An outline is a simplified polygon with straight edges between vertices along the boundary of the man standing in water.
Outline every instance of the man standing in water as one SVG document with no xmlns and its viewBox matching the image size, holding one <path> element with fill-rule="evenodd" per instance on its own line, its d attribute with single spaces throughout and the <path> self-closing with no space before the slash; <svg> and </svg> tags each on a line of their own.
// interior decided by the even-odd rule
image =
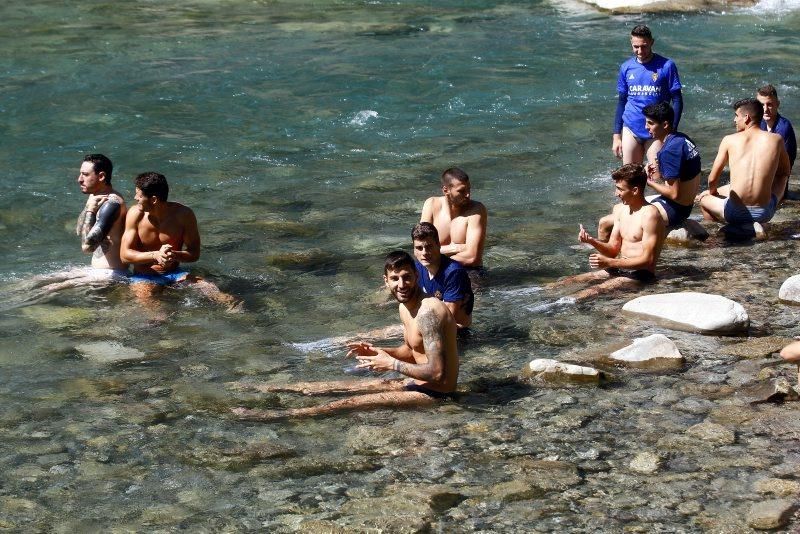
<svg viewBox="0 0 800 534">
<path fill-rule="evenodd" d="M 76 233 L 81 239 L 82 252 L 92 254 L 91 266 L 96 269 L 104 269 L 123 271 L 127 270 L 127 264 L 120 259 L 120 245 L 127 208 L 121 195 L 112 188 L 111 182 L 113 167 L 111 160 L 102 154 L 89 154 L 84 157 L 77 180 L 82 193 L 89 195 L 84 208 L 77 220 Z"/>
<path fill-rule="evenodd" d="M 674 111 L 673 127 L 676 131 L 681 117 L 683 104 L 680 81 L 676 65 L 672 60 L 656 54 L 652 50 L 654 39 L 649 28 L 644 25 L 636 25 L 631 32 L 631 44 L 634 56 L 621 65 L 617 83 L 618 99 L 612 139 L 612 151 L 615 156 L 622 159 L 623 164 L 634 163 L 642 163 L 647 151 L 648 161 L 653 161 L 662 143 L 651 138 L 645 126 L 645 118 L 642 111 L 649 104 L 671 101 Z"/>
<path fill-rule="evenodd" d="M 796 139 L 792 124 L 789 120 L 778 113 L 780 102 L 778 97 L 776 88 L 769 83 L 757 90 L 756 98 L 763 106 L 763 116 L 760 126 L 761 130 L 779 134 L 784 142 L 784 147 L 789 157 L 790 169 L 790 174 L 797 154 L 797 146 Z M 788 179 L 786 189 L 784 196 L 788 193 Z"/>
<path fill-rule="evenodd" d="M 227 306 L 231 310 L 237 311 L 235 299 L 219 290 L 217 286 L 180 268 L 181 262 L 194 262 L 199 259 L 201 243 L 196 219 L 192 210 L 181 204 L 167 201 L 169 189 L 165 176 L 154 172 L 139 174 L 135 179 L 135 199 L 138 204 L 130 209 L 126 218 L 120 253 L 123 260 L 134 265 L 134 274 L 131 278 L 132 287 L 139 298 L 148 303 L 156 287 L 188 282 L 208 297 Z"/>
<path fill-rule="evenodd" d="M 655 280 L 656 266 L 665 236 L 665 226 L 659 210 L 645 200 L 644 193 L 647 177 L 642 164 L 626 164 L 612 173 L 617 197 L 620 201 L 613 209 L 614 224 L 608 243 L 594 238 L 580 224 L 579 241 L 590 244 L 598 251 L 590 255 L 589 263 L 594 272 L 569 277 L 549 286 L 554 287 L 578 282 L 603 281 L 597 285 L 571 295 L 576 301 L 623 288 L 635 287 Z"/>
<path fill-rule="evenodd" d="M 420 222 L 427 222 L 436 226 L 441 244 L 441 253 L 457 261 L 466 268 L 480 268 L 482 264 L 482 257 L 485 244 L 487 223 L 487 210 L 482 203 L 472 200 L 470 196 L 470 183 L 468 175 L 461 169 L 454 167 L 444 171 L 441 178 L 443 196 L 427 198 L 423 206 Z"/>
<path fill-rule="evenodd" d="M 763 111 L 762 104 L 756 99 L 742 99 L 733 104 L 736 133 L 724 137 L 708 178 L 708 189 L 697 196 L 705 218 L 733 224 L 750 224 L 769 221 L 773 216 L 784 194 L 790 170 L 789 158 L 780 135 L 760 130 Z M 730 184 L 719 188 L 718 183 L 725 165 L 730 166 Z"/>
<path fill-rule="evenodd" d="M 291 392 L 313 395 L 344 393 L 360 394 L 317 406 L 276 411 L 236 408 L 232 410 L 240 419 L 265 421 L 289 417 L 312 416 L 347 410 L 428 405 L 451 396 L 456 389 L 459 366 L 456 342 L 456 322 L 444 303 L 436 298 L 426 297 L 419 286 L 413 259 L 404 251 L 394 251 L 386 257 L 384 268 L 384 283 L 398 303 L 404 332 L 404 341 L 400 346 L 392 348 L 380 348 L 365 342 L 350 343 L 347 356 L 355 356 L 359 363 L 356 367 L 381 372 L 395 371 L 408 379 L 374 379 L 357 381 L 303 382 L 286 385 L 256 384 L 233 384 L 240 389 L 251 388 L 261 392 Z"/>
<path fill-rule="evenodd" d="M 438 233 L 434 225 L 426 222 L 421 222 L 414 226 L 411 233 L 418 283 L 426 297 L 433 296 L 443 301 L 455 319 L 459 329 L 469 327 L 471 323 L 474 298 L 469 277 L 465 269 L 456 261 L 441 254 Z"/>
</svg>

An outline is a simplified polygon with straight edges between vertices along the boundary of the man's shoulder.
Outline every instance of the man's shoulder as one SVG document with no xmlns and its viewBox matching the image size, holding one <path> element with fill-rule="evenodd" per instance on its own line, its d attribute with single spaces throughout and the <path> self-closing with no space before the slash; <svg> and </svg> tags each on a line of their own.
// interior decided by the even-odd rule
<svg viewBox="0 0 800 534">
<path fill-rule="evenodd" d="M 472 200 L 468 210 L 462 215 L 469 217 L 473 216 L 486 217 L 488 212 L 484 204 L 478 201 Z"/>
<path fill-rule="evenodd" d="M 435 297 L 431 296 L 422 299 L 419 310 L 416 315 L 416 319 L 418 320 L 422 317 L 431 313 L 440 319 L 445 316 L 445 313 L 449 313 L 449 310 L 441 300 Z"/>
<path fill-rule="evenodd" d="M 176 202 L 168 202 L 167 204 L 168 212 L 173 215 L 181 218 L 190 216 L 194 216 L 193 210 L 187 206 Z"/>
<path fill-rule="evenodd" d="M 116 191 L 112 190 L 109 194 L 108 199 L 109 202 L 112 202 L 124 205 L 125 203 L 124 197 Z"/>
</svg>

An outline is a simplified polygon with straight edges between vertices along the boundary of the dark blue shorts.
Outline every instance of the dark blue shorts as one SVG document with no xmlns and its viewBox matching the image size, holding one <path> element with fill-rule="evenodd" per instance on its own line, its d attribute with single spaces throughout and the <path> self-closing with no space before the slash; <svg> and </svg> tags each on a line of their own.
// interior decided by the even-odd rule
<svg viewBox="0 0 800 534">
<path fill-rule="evenodd" d="M 405 390 L 419 392 L 427 395 L 430 397 L 441 400 L 455 399 L 455 392 L 445 393 L 436 391 L 417 384 L 412 382 L 405 384 Z"/>
<path fill-rule="evenodd" d="M 190 274 L 188 271 L 173 271 L 173 272 L 161 274 L 132 274 L 129 278 L 130 283 L 150 283 L 163 286 L 172 285 L 176 283 L 184 281 Z"/>
<path fill-rule="evenodd" d="M 693 206 L 693 205 L 684 206 L 676 202 L 661 195 L 659 195 L 649 203 L 654 204 L 659 203 L 664 209 L 668 218 L 668 227 L 674 227 L 680 225 L 690 216 Z"/>
</svg>

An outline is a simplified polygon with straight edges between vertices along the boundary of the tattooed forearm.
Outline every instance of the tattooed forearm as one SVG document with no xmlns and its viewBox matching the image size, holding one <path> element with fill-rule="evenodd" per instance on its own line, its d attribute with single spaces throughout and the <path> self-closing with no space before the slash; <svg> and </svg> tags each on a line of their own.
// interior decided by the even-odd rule
<svg viewBox="0 0 800 534">
<path fill-rule="evenodd" d="M 439 319 L 433 311 L 427 309 L 421 311 L 417 319 L 419 329 L 422 336 L 425 353 L 429 361 L 435 358 L 441 358 L 442 352 L 442 341 L 441 332 L 439 326 Z"/>
<path fill-rule="evenodd" d="M 80 228 L 79 234 L 81 237 L 81 242 L 84 244 L 88 244 L 87 240 L 90 233 L 96 221 L 96 214 L 93 212 L 84 210 L 82 213 L 83 217 L 83 221 L 79 220 Z M 94 250 L 95 246 L 90 250 Z"/>
</svg>

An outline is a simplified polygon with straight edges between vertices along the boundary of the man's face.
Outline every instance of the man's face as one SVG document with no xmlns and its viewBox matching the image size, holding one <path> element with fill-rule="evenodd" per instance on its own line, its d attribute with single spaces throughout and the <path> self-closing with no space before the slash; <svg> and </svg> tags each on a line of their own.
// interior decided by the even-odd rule
<svg viewBox="0 0 800 534">
<path fill-rule="evenodd" d="M 615 180 L 615 195 L 624 205 L 628 205 L 632 199 L 636 196 L 638 189 L 635 187 L 631 188 L 624 180 Z"/>
<path fill-rule="evenodd" d="M 757 99 L 762 105 L 764 109 L 763 119 L 766 121 L 770 121 L 776 117 L 778 111 L 779 105 L 779 100 L 771 96 L 767 96 L 757 95 Z"/>
<path fill-rule="evenodd" d="M 414 257 L 426 268 L 439 265 L 441 256 L 440 249 L 440 245 L 435 242 L 433 238 L 429 238 L 421 240 L 413 240 Z"/>
<path fill-rule="evenodd" d="M 85 160 L 81 165 L 77 180 L 83 194 L 93 194 L 99 191 L 101 186 L 104 182 L 104 173 L 99 174 L 95 172 L 93 163 Z"/>
<path fill-rule="evenodd" d="M 735 109 L 734 122 L 737 132 L 741 132 L 741 131 L 745 130 L 749 118 L 748 114 L 744 112 L 742 108 L 740 108 L 736 110 Z"/>
<path fill-rule="evenodd" d="M 135 190 L 135 194 L 134 199 L 139 207 L 145 212 L 149 212 L 152 208 L 155 197 L 148 197 L 143 193 L 141 189 L 137 187 Z"/>
<path fill-rule="evenodd" d="M 631 36 L 631 44 L 633 52 L 639 62 L 644 63 L 650 59 L 652 55 L 652 46 L 654 41 L 645 37 Z"/>
<path fill-rule="evenodd" d="M 462 182 L 458 180 L 454 180 L 447 185 L 443 186 L 442 190 L 449 203 L 454 206 L 462 207 L 468 205 L 470 201 L 470 182 Z"/>
<path fill-rule="evenodd" d="M 405 303 L 412 299 L 416 293 L 417 289 L 417 281 L 416 270 L 412 267 L 403 267 L 396 271 L 392 270 L 387 271 L 384 276 L 385 284 L 395 299 L 400 303 Z"/>
<path fill-rule="evenodd" d="M 661 138 L 665 134 L 667 126 L 667 122 L 659 123 L 649 118 L 646 118 L 645 126 L 649 133 L 651 137 L 656 138 Z"/>
</svg>

